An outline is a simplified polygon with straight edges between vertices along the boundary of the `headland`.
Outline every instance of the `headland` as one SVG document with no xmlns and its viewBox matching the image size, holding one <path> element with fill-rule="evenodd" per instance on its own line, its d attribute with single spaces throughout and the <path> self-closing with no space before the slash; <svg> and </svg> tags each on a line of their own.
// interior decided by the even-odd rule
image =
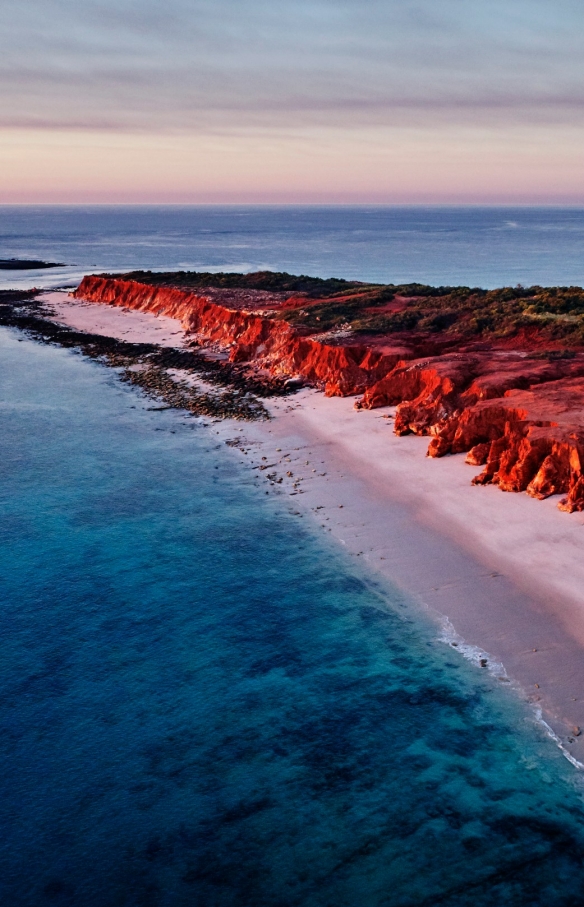
<svg viewBox="0 0 584 907">
<path fill-rule="evenodd" d="M 267 273 L 253 275 L 159 274 L 139 273 L 120 277 L 85 277 L 75 295 L 80 298 L 175 317 L 198 343 L 215 347 L 233 363 L 244 363 L 270 374 L 322 389 L 327 396 L 357 396 L 356 407 L 363 410 L 396 405 L 395 434 L 429 435 L 428 455 L 434 457 L 466 452 L 468 463 L 484 468 L 473 480 L 476 484 L 494 484 L 504 491 L 523 492 L 540 499 L 560 494 L 559 507 L 570 512 L 584 510 L 584 291 L 578 288 L 508 288 L 492 291 L 459 287 L 379 286 Z"/>
</svg>

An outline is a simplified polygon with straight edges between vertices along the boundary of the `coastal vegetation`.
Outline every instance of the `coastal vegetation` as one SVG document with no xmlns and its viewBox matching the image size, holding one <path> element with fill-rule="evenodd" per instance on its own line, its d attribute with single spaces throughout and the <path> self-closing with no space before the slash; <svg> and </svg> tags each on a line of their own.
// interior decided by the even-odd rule
<svg viewBox="0 0 584 907">
<path fill-rule="evenodd" d="M 301 293 L 316 299 L 359 290 L 365 284 L 336 278 L 325 279 L 303 275 L 297 276 L 282 272 L 263 271 L 246 274 L 223 272 L 218 273 L 185 271 L 169 272 L 135 271 L 116 276 L 159 287 L 171 287 L 186 290 L 196 290 L 204 288 L 231 289 L 245 289 L 284 293 Z"/>
<path fill-rule="evenodd" d="M 465 287 L 430 287 L 411 284 L 367 289 L 363 292 L 343 299 L 326 300 L 288 312 L 283 312 L 281 316 L 291 323 L 312 331 L 329 330 L 341 324 L 355 333 L 373 335 L 413 332 L 435 335 L 444 335 L 444 339 L 483 338 L 489 340 L 512 337 L 523 331 L 539 335 L 542 340 L 563 341 L 570 346 L 584 345 L 584 291 L 577 287 L 520 287 L 491 290 Z"/>
<path fill-rule="evenodd" d="M 490 290 L 475 287 L 431 286 L 418 283 L 379 285 L 331 278 L 327 279 L 265 271 L 248 274 L 193 272 L 159 273 L 148 271 L 137 271 L 117 276 L 157 287 L 170 287 L 193 291 L 207 288 L 249 290 L 291 294 L 288 304 L 283 306 L 275 316 L 307 333 L 322 332 L 341 327 L 358 335 L 378 335 L 412 333 L 433 335 L 447 340 L 512 338 L 521 332 L 541 340 L 572 347 L 584 346 L 584 290 L 580 287 L 506 287 Z"/>
</svg>

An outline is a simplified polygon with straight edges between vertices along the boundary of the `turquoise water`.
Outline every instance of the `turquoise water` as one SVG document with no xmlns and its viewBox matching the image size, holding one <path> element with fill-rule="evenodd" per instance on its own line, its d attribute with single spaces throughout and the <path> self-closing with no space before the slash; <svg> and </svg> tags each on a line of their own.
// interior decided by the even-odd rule
<svg viewBox="0 0 584 907">
<path fill-rule="evenodd" d="M 569 905 L 581 903 L 584 886 L 584 813 L 579 776 L 509 690 L 469 665 L 414 620 L 407 601 L 394 589 L 377 586 L 286 508 L 286 498 L 257 492 L 250 472 L 196 420 L 176 412 L 159 411 L 105 368 L 72 352 L 33 344 L 4 329 L 0 334 L 1 429 L 0 434 L 0 903 L 8 905 L 264 907 L 422 907 L 426 905 Z"/>
</svg>

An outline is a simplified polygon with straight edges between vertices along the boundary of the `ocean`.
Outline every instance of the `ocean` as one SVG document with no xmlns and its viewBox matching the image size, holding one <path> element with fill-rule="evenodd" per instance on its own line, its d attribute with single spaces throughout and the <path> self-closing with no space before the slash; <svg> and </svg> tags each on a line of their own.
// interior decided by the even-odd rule
<svg viewBox="0 0 584 907">
<path fill-rule="evenodd" d="M 125 271 L 135 269 L 171 270 L 184 269 L 245 272 L 265 269 L 376 282 L 420 282 L 438 285 L 465 285 L 489 288 L 518 285 L 584 285 L 584 209 L 567 208 L 277 207 L 107 207 L 0 206 L 0 258 L 27 257 L 63 262 L 67 267 L 55 271 L 0 275 L 0 287 L 19 285 L 53 286 L 78 282 L 84 273 L 108 270 Z"/>
<path fill-rule="evenodd" d="M 584 782 L 518 694 L 441 641 L 403 593 L 367 574 L 292 509 L 282 494 L 266 495 L 258 480 L 214 434 L 211 423 L 178 411 L 160 409 L 106 367 L 71 350 L 36 343 L 13 330 L 0 329 L 0 903 L 18 907 L 183 907 L 423 907 L 440 904 L 561 907 L 581 903 L 584 886 Z M 95 250 L 91 248 L 90 213 L 33 209 L 13 209 L 2 221 L 2 256 L 38 256 L 102 268 L 190 266 L 180 218 L 204 218 L 207 213 L 163 210 L 156 228 L 156 210 L 125 211 L 106 253 L 107 224 L 119 216 L 113 209 L 93 211 Z M 254 253 L 234 261 L 217 231 L 198 253 L 203 267 L 261 266 L 328 274 L 327 251 L 335 247 L 331 273 L 356 277 L 342 266 L 344 231 L 319 254 L 313 237 L 310 262 L 301 267 L 300 238 L 284 253 L 285 212 L 279 210 L 280 233 L 269 256 L 267 224 L 248 238 Z M 372 259 L 352 263 L 362 279 L 374 279 Z M 5 242 L 19 219 L 20 240 Z M 255 210 L 250 222 L 276 217 Z M 227 224 L 229 211 L 210 212 Z M 38 280 L 20 273 L 21 286 Z"/>
</svg>

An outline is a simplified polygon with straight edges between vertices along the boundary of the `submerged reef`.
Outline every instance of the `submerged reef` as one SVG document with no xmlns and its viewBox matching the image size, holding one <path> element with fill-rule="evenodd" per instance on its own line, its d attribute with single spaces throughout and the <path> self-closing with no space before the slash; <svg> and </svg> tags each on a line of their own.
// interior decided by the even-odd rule
<svg viewBox="0 0 584 907">
<path fill-rule="evenodd" d="M 177 317 L 196 344 L 219 352 L 230 362 L 282 381 L 290 380 L 319 388 L 328 395 L 357 396 L 356 408 L 396 406 L 395 433 L 430 435 L 428 454 L 435 457 L 468 451 L 467 462 L 485 467 L 473 482 L 497 484 L 504 491 L 525 491 L 538 499 L 561 493 L 560 507 L 570 512 L 584 510 L 584 289 L 577 287 L 509 287 L 496 290 L 462 287 L 432 287 L 419 284 L 381 285 L 267 272 L 246 275 L 187 272 L 168 273 L 134 272 L 125 275 L 86 276 L 74 295 L 87 300 Z"/>
</svg>

